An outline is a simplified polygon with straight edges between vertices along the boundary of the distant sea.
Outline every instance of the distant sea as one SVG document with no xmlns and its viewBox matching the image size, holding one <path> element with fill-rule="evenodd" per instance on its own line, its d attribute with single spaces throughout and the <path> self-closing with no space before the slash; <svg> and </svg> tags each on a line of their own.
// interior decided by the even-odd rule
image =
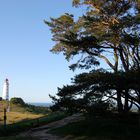
<svg viewBox="0 0 140 140">
<path fill-rule="evenodd" d="M 53 105 L 53 103 L 43 103 L 31 102 L 26 103 L 29 104 L 36 106 L 49 107 Z M 131 111 L 136 112 L 138 111 L 137 107 L 134 105 L 133 104 Z"/>
<path fill-rule="evenodd" d="M 38 103 L 34 102 L 30 102 L 26 104 L 30 104 L 36 106 L 49 107 L 54 104 L 50 103 Z"/>
</svg>

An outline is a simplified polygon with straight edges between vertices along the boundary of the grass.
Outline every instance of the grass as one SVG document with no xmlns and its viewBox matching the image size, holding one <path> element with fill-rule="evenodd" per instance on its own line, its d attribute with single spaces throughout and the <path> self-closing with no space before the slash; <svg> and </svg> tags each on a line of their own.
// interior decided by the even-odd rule
<svg viewBox="0 0 140 140">
<path fill-rule="evenodd" d="M 29 137 L 22 137 L 13 136 L 9 137 L 0 137 L 0 140 L 26 140 L 24 139 L 29 140 L 37 140 L 37 139 Z"/>
<path fill-rule="evenodd" d="M 73 139 L 74 140 L 116 140 L 139 140 L 140 138 L 140 126 L 139 117 L 137 114 L 133 114 L 123 115 L 121 116 L 117 114 L 109 114 L 107 115 L 96 115 L 91 117 L 87 116 L 85 120 L 78 122 L 69 124 L 60 128 L 57 128 L 50 131 L 50 133 Z"/>
<path fill-rule="evenodd" d="M 7 124 L 11 124 L 25 120 L 29 120 L 39 118 L 45 116 L 42 114 L 34 114 L 28 113 L 14 112 L 7 112 Z M 0 112 L 0 123 L 2 126 L 4 119 L 4 113 L 2 112 Z"/>
<path fill-rule="evenodd" d="M 21 132 L 31 129 L 31 128 L 46 124 L 51 122 L 59 120 L 67 116 L 65 115 L 67 114 L 59 112 L 57 113 L 51 113 L 46 116 L 41 117 L 36 119 L 26 120 L 25 120 L 15 123 L 7 125 L 5 129 L 4 126 L 0 126 L 0 136 L 6 136 L 15 135 Z"/>
<path fill-rule="evenodd" d="M 10 112 L 5 113 L 7 114 L 7 121 L 6 119 L 7 124 L 11 124 L 16 123 L 22 121 L 28 120 L 35 119 L 45 116 L 49 113 L 51 113 L 48 110 L 48 108 L 42 107 L 38 107 L 26 104 L 23 106 L 19 104 L 12 104 L 11 102 L 10 107 Z M 5 101 L 0 101 L 0 125 L 3 125 L 4 121 L 4 112 L 3 112 L 5 107 L 7 106 L 7 102 Z"/>
<path fill-rule="evenodd" d="M 2 137 L 2 136 L 6 136 L 15 135 L 20 132 L 25 131 L 32 128 L 37 126 L 46 124 L 51 122 L 56 121 L 65 117 L 67 115 L 64 113 L 59 112 L 55 113 L 51 113 L 51 111 L 46 107 L 38 107 L 31 105 L 25 104 L 24 106 L 19 104 L 10 104 L 10 112 L 7 112 L 7 124 L 6 129 L 3 124 L 4 122 L 4 115 L 3 111 L 6 106 L 7 106 L 7 102 L 5 101 L 0 101 L 0 140 L 2 139 Z M 19 139 L 21 139 L 17 137 L 8 137 L 9 139 L 7 140 L 14 138 L 18 140 Z M 3 138 L 3 139 L 7 139 L 5 138 Z"/>
<path fill-rule="evenodd" d="M 50 112 L 49 108 L 45 107 L 37 106 L 26 104 L 23 105 L 10 103 L 10 111 L 13 112 L 29 113 L 36 114 L 46 114 L 46 113 Z M 4 108 L 7 108 L 8 104 L 8 102 L 4 101 L 0 101 L 0 112 L 3 112 Z"/>
</svg>

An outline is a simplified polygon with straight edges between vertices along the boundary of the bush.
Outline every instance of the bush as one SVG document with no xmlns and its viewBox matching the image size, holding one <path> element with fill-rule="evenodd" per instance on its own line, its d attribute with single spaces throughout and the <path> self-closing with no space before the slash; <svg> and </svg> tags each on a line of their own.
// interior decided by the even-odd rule
<svg viewBox="0 0 140 140">
<path fill-rule="evenodd" d="M 0 101 L 2 101 L 2 97 L 0 97 Z"/>
<path fill-rule="evenodd" d="M 15 98 L 11 98 L 10 103 L 22 105 L 25 105 L 25 103 L 22 98 L 14 97 Z"/>
</svg>

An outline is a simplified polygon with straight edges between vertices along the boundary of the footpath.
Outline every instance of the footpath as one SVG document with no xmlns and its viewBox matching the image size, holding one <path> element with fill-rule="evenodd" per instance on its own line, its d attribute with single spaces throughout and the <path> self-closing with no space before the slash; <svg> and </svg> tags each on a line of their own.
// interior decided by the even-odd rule
<svg viewBox="0 0 140 140">
<path fill-rule="evenodd" d="M 83 114 L 75 114 L 71 116 L 69 116 L 61 120 L 56 121 L 42 126 L 41 127 L 33 128 L 28 131 L 21 134 L 19 135 L 25 137 L 30 137 L 34 140 L 34 139 L 41 140 L 71 140 L 71 138 L 70 138 L 71 136 L 66 136 L 62 138 L 63 137 L 56 136 L 49 133 L 49 131 L 56 128 L 61 127 L 70 123 L 77 122 L 84 119 L 85 118 L 81 115 Z"/>
</svg>

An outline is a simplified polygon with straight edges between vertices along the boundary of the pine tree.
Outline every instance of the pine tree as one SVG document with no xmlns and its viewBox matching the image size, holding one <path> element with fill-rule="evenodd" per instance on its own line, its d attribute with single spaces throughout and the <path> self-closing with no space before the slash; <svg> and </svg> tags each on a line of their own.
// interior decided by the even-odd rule
<svg viewBox="0 0 140 140">
<path fill-rule="evenodd" d="M 51 18 L 51 22 L 45 21 L 46 24 L 50 26 L 53 36 L 52 40 L 56 42 L 55 46 L 50 50 L 55 53 L 63 52 L 64 56 L 68 60 L 78 55 L 79 60 L 75 63 L 70 66 L 71 69 L 80 68 L 84 68 L 88 69 L 99 65 L 101 60 L 105 61 L 107 65 L 112 69 L 110 70 L 116 73 L 121 70 L 127 72 L 132 69 L 136 70 L 140 69 L 140 0 L 73 0 L 73 5 L 79 8 L 86 5 L 87 9 L 83 15 L 77 20 L 75 20 L 73 15 L 67 13 L 55 19 Z M 121 111 L 123 110 L 123 105 L 121 100 L 122 96 L 121 92 L 118 87 L 117 92 L 118 110 Z M 128 110 L 128 104 L 129 100 L 128 98 L 129 94 L 127 90 L 125 93 L 125 104 L 124 106 L 125 110 Z"/>
</svg>

